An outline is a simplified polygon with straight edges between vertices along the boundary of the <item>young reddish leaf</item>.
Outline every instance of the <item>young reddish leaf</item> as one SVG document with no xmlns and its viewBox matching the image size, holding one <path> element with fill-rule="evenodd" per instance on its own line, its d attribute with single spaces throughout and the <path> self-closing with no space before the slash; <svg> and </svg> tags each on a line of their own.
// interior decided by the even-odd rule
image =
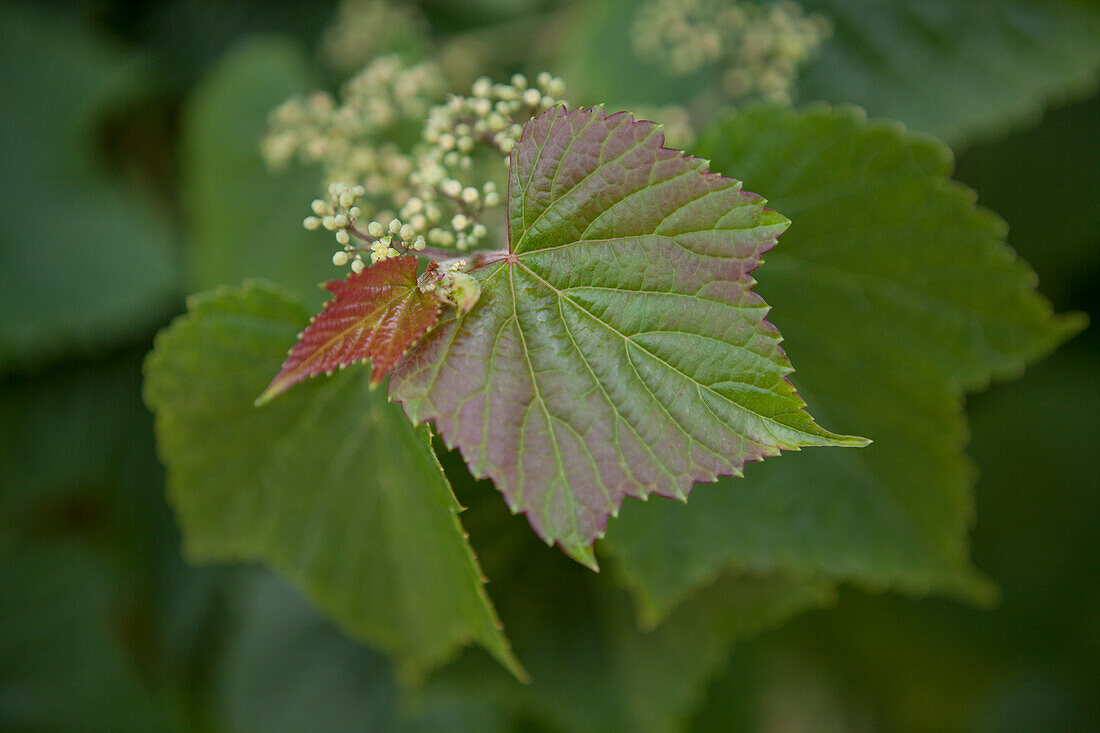
<svg viewBox="0 0 1100 733">
<path fill-rule="evenodd" d="M 792 370 L 750 275 L 789 222 L 735 180 L 709 173 L 706 162 L 665 148 L 659 126 L 597 109 L 566 110 L 561 105 L 530 121 L 512 154 L 509 179 L 509 250 L 484 257 L 471 273 L 481 284 L 481 298 L 467 315 L 452 314 L 398 365 L 390 391 L 414 421 L 433 419 L 447 444 L 458 446 L 475 476 L 492 478 L 514 512 L 524 512 L 539 536 L 595 569 L 592 546 L 627 495 L 643 498 L 652 493 L 684 499 L 695 481 L 713 481 L 718 475 L 740 475 L 744 463 L 806 445 L 864 445 L 863 439 L 834 435 L 815 424 L 786 377 Z"/>
<path fill-rule="evenodd" d="M 280 371 L 255 403 L 261 406 L 301 380 L 370 358 L 372 366 L 371 385 L 377 385 L 407 350 L 438 320 L 441 306 L 436 299 L 421 292 L 417 286 L 417 257 L 407 256 L 382 261 L 342 281 L 331 281 L 324 286 L 335 296 L 303 332 Z"/>
</svg>

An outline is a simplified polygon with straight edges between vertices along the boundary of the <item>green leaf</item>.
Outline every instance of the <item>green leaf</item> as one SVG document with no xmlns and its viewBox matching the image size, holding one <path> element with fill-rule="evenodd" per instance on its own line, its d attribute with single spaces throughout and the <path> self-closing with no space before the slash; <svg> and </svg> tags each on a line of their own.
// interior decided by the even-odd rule
<svg viewBox="0 0 1100 733">
<path fill-rule="evenodd" d="M 0 726 L 3 730 L 109 733 L 182 730 L 178 719 L 143 676 L 123 647 L 124 609 L 118 590 L 128 579 L 78 544 L 36 542 L 0 551 L 0 673 Z"/>
<path fill-rule="evenodd" d="M 325 297 L 317 285 L 337 274 L 329 259 L 334 243 L 321 234 L 307 232 L 301 225 L 319 188 L 317 176 L 298 167 L 282 171 L 269 170 L 260 157 L 260 143 L 270 111 L 291 96 L 307 91 L 314 86 L 303 53 L 293 42 L 276 38 L 257 38 L 243 42 L 230 51 L 188 99 L 183 113 L 181 171 L 184 202 L 190 229 L 190 283 L 193 291 L 239 282 L 250 277 L 266 278 L 287 288 L 313 308 L 319 308 Z"/>
<path fill-rule="evenodd" d="M 956 145 L 976 137 L 1001 134 L 1015 124 L 1035 122 L 1046 104 L 1079 95 L 1095 86 L 1100 65 L 1100 10 L 1093 4 L 1069 0 L 982 0 L 974 3 L 949 0 L 892 0 L 873 2 L 862 0 L 806 0 L 805 7 L 822 11 L 831 21 L 835 31 L 817 59 L 808 64 L 800 81 L 802 99 L 858 103 L 873 115 L 899 119 L 913 129 L 934 134 Z"/>
<path fill-rule="evenodd" d="M 857 110 L 819 106 L 800 111 L 764 106 L 718 120 L 701 143 L 702 153 L 713 156 L 716 166 L 749 178 L 796 222 L 769 258 L 759 287 L 773 304 L 792 359 L 803 366 L 795 381 L 815 413 L 876 438 L 867 450 L 811 452 L 753 467 L 746 480 L 699 488 L 689 507 L 661 503 L 625 513 L 605 542 L 648 616 L 658 619 L 696 586 L 727 567 L 854 581 L 873 588 L 895 587 L 914 593 L 937 591 L 981 598 L 991 593 L 968 562 L 967 532 L 972 516 L 972 469 L 963 452 L 967 428 L 960 408 L 964 390 L 982 388 L 992 378 L 1010 377 L 1083 327 L 1081 315 L 1052 317 L 1050 304 L 1034 291 L 1035 275 L 1003 243 L 1005 225 L 995 215 L 974 205 L 974 193 L 951 180 L 950 151 L 932 138 L 907 134 L 895 123 L 867 122 Z"/>
<path fill-rule="evenodd" d="M 734 180 L 709 173 L 704 162 L 665 148 L 659 126 L 620 114 L 558 106 L 529 122 L 510 162 L 509 250 L 482 258 L 473 273 L 483 288 L 480 302 L 467 314 L 446 319 L 397 366 L 391 392 L 415 422 L 433 418 L 447 445 L 459 447 L 476 477 L 491 477 L 514 513 L 524 512 L 539 536 L 595 570 L 592 546 L 627 495 L 643 498 L 653 493 L 685 499 L 694 482 L 741 474 L 743 463 L 807 445 L 864 445 L 865 440 L 834 435 L 815 425 L 785 376 L 793 370 L 779 346 L 779 334 L 765 319 L 767 305 L 752 291 L 752 272 L 788 222 Z"/>
<path fill-rule="evenodd" d="M 411 679 L 444 660 L 464 643 L 479 642 L 518 677 L 524 674 L 509 649 L 482 585 L 482 578 L 455 513 L 459 510 L 430 448 L 427 429 L 414 429 L 381 392 L 371 391 L 367 372 L 351 368 L 332 378 L 308 383 L 261 410 L 251 403 L 278 367 L 286 346 L 307 321 L 306 311 L 270 288 L 252 285 L 193 297 L 189 312 L 160 335 L 146 365 L 145 399 L 156 414 L 158 443 L 169 472 L 169 494 L 185 533 L 185 552 L 195 561 L 264 560 L 303 588 L 311 600 L 354 636 L 393 655 L 404 678 Z"/>
<path fill-rule="evenodd" d="M 262 405 L 302 380 L 370 359 L 372 367 L 371 384 L 376 387 L 406 352 L 438 319 L 441 308 L 440 300 L 420 291 L 417 280 L 417 257 L 407 256 L 384 260 L 359 273 L 353 273 L 344 280 L 331 281 L 324 286 L 335 295 L 303 332 L 280 370 L 255 404 Z"/>
<path fill-rule="evenodd" d="M 0 8 L 0 62 L 5 70 L 5 82 L 0 88 L 0 105 L 5 111 L 5 123 L 0 128 L 0 176 L 7 183 L 0 201 L 0 216 L 5 222 L 0 238 L 0 369 L 19 368 L 72 353 L 94 351 L 126 339 L 136 329 L 151 327 L 169 314 L 177 288 L 170 230 L 147 198 L 132 192 L 107 175 L 96 151 L 98 127 L 109 114 L 148 90 L 148 81 L 136 63 L 140 60 L 100 38 L 72 18 L 7 4 Z"/>
</svg>

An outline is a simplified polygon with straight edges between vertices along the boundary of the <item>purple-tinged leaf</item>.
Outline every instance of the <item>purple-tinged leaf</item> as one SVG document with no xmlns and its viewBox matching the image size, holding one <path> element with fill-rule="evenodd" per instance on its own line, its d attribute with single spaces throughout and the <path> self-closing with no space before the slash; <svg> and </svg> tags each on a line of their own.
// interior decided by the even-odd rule
<svg viewBox="0 0 1100 733">
<path fill-rule="evenodd" d="M 509 180 L 509 250 L 483 258 L 471 273 L 482 285 L 481 301 L 466 315 L 451 314 L 396 366 L 390 392 L 415 422 L 433 419 L 448 445 L 457 445 L 475 476 L 492 478 L 514 512 L 524 512 L 539 536 L 595 570 L 594 545 L 626 495 L 643 498 L 653 493 L 685 500 L 694 482 L 740 474 L 745 462 L 808 445 L 864 445 L 863 439 L 835 435 L 815 425 L 786 376 L 793 370 L 779 345 L 779 332 L 764 319 L 769 308 L 752 290 L 752 273 L 789 222 L 735 180 L 707 172 L 707 162 L 664 148 L 659 126 L 597 109 L 566 110 L 558 106 L 529 122 L 512 155 Z"/>
</svg>

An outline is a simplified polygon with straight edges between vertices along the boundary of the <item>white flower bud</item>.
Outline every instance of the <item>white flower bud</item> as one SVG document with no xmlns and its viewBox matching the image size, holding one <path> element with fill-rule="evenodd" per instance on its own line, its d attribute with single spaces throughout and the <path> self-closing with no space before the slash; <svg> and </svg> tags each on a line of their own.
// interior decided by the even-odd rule
<svg viewBox="0 0 1100 733">
<path fill-rule="evenodd" d="M 480 195 L 477 189 L 471 186 L 470 186 L 463 189 L 461 193 L 461 197 L 464 202 L 471 205 L 479 201 Z"/>
<path fill-rule="evenodd" d="M 331 215 L 327 215 L 322 218 L 322 226 L 329 231 L 333 231 L 337 228 L 335 222 L 335 217 Z"/>
<path fill-rule="evenodd" d="M 461 194 L 462 187 L 461 183 L 454 179 L 446 179 L 440 186 L 440 190 L 446 195 L 450 197 L 457 197 Z"/>
<path fill-rule="evenodd" d="M 311 202 L 311 208 L 316 215 L 323 216 L 329 212 L 330 208 L 328 203 L 320 199 L 316 199 Z"/>
<path fill-rule="evenodd" d="M 399 235 L 401 239 L 407 242 L 411 240 L 415 235 L 415 231 L 413 227 L 409 224 L 405 224 L 400 227 Z"/>
<path fill-rule="evenodd" d="M 362 272 L 365 268 L 365 263 L 361 259 L 357 258 L 351 262 L 351 268 L 354 273 L 358 274 Z"/>
<path fill-rule="evenodd" d="M 399 220 L 395 218 L 390 221 L 388 226 L 388 230 L 390 234 L 397 234 L 400 230 L 403 223 Z"/>
<path fill-rule="evenodd" d="M 472 92 L 475 97 L 488 97 L 491 91 L 491 80 L 486 77 L 481 77 L 475 81 L 472 87 Z"/>
<path fill-rule="evenodd" d="M 526 89 L 527 85 L 527 81 L 526 77 L 521 74 L 517 73 L 511 77 L 511 82 L 512 86 L 520 90 Z"/>
<path fill-rule="evenodd" d="M 303 227 L 308 230 L 316 230 L 320 227 L 321 223 L 320 219 L 314 216 L 308 216 L 303 221 Z"/>
<path fill-rule="evenodd" d="M 350 238 L 348 233 L 345 229 L 341 229 L 336 232 L 335 237 L 336 241 L 340 244 L 345 246 L 349 244 Z"/>
<path fill-rule="evenodd" d="M 497 206 L 500 202 L 500 195 L 495 191 L 491 191 L 485 195 L 484 200 L 485 206 L 490 207 Z"/>
<path fill-rule="evenodd" d="M 532 107 L 537 106 L 540 102 L 542 98 L 542 95 L 538 89 L 534 88 L 530 88 L 525 91 L 523 95 L 523 100 L 525 104 Z"/>
<path fill-rule="evenodd" d="M 342 229 L 348 225 L 348 217 L 344 214 L 338 214 L 333 217 L 334 224 L 338 229 Z"/>
<path fill-rule="evenodd" d="M 350 258 L 349 253 L 342 251 L 338 251 L 332 256 L 332 261 L 335 266 L 344 266 L 349 262 Z"/>
<path fill-rule="evenodd" d="M 373 221 L 368 225 L 367 230 L 369 235 L 376 238 L 381 236 L 383 233 L 383 225 L 377 221 Z"/>
<path fill-rule="evenodd" d="M 465 229 L 469 223 L 469 219 L 463 214 L 459 213 L 453 217 L 451 223 L 453 228 L 457 231 L 461 231 Z"/>
</svg>

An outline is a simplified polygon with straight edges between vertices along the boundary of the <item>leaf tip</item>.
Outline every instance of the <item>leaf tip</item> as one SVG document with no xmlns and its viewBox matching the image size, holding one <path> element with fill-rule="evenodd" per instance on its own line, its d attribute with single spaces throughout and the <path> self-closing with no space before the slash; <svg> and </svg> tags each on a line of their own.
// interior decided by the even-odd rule
<svg viewBox="0 0 1100 733">
<path fill-rule="evenodd" d="M 600 569 L 594 553 L 593 545 L 576 543 L 568 546 L 563 545 L 563 549 L 569 557 L 594 572 L 599 573 Z"/>
<path fill-rule="evenodd" d="M 294 382 L 281 379 L 281 375 L 275 378 L 268 386 L 254 401 L 254 406 L 258 408 L 263 407 L 292 386 Z"/>
</svg>

